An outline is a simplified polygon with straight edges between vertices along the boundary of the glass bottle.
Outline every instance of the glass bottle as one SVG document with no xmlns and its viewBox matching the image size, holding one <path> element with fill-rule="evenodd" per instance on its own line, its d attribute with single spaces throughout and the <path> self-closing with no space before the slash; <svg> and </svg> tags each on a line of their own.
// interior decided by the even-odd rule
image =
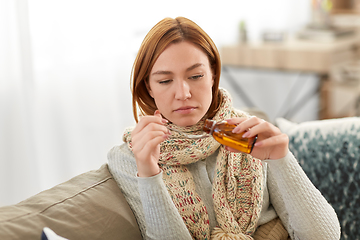
<svg viewBox="0 0 360 240">
<path fill-rule="evenodd" d="M 245 153 L 251 153 L 252 150 L 257 139 L 257 136 L 250 138 L 244 138 L 241 136 L 245 133 L 244 132 L 240 133 L 232 133 L 232 130 L 237 126 L 229 124 L 225 121 L 216 122 L 216 121 L 208 119 L 206 119 L 205 122 L 203 129 L 205 132 L 213 136 L 213 138 L 223 145 L 233 148 Z"/>
</svg>

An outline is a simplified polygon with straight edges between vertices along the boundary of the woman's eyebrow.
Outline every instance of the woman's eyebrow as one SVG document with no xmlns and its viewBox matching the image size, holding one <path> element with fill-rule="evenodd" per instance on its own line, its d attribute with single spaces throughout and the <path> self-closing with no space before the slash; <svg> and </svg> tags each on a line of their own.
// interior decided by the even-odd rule
<svg viewBox="0 0 360 240">
<path fill-rule="evenodd" d="M 169 75 L 173 74 L 173 72 L 164 70 L 161 70 L 157 71 L 151 74 L 152 75 Z M 186 69 L 186 72 L 190 71 L 198 67 L 204 66 L 205 65 L 201 63 L 197 63 L 193 65 Z"/>
<path fill-rule="evenodd" d="M 170 71 L 166 71 L 160 70 L 158 71 L 157 71 L 151 74 L 152 75 L 169 75 L 173 73 Z"/>
<path fill-rule="evenodd" d="M 203 66 L 205 65 L 201 63 L 197 63 L 195 64 L 190 67 L 186 69 L 186 72 L 190 71 L 198 67 Z"/>
</svg>

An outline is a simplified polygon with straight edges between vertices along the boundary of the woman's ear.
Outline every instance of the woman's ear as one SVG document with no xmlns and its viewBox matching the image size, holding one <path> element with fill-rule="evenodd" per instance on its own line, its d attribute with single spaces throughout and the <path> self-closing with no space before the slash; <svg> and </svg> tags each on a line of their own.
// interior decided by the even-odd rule
<svg viewBox="0 0 360 240">
<path fill-rule="evenodd" d="M 148 81 L 144 81 L 145 83 L 146 88 L 149 94 L 152 98 L 154 98 L 149 84 Z"/>
</svg>

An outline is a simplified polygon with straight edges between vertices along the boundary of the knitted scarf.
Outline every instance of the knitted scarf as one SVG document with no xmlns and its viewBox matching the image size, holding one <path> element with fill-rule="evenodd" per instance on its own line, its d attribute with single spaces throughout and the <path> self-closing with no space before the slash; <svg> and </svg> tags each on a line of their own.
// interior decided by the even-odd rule
<svg viewBox="0 0 360 240">
<path fill-rule="evenodd" d="M 194 239 L 253 239 L 251 236 L 256 229 L 259 216 L 262 204 L 262 181 L 263 181 L 261 161 L 247 154 L 228 152 L 224 147 L 211 137 L 197 140 L 185 139 L 174 131 L 173 131 L 170 139 L 165 140 L 160 146 L 160 154 L 159 165 L 163 172 L 163 180 L 172 199 L 188 229 Z M 210 231 L 208 213 L 206 208 L 202 200 L 196 192 L 195 185 L 191 172 L 188 171 L 187 165 L 206 158 L 215 152 L 218 148 L 219 152 L 216 161 L 215 173 L 213 181 L 212 192 L 214 208 L 218 225 L 211 233 Z M 213 118 L 214 120 L 218 121 L 234 117 L 247 116 L 243 113 L 237 112 L 232 106 L 232 101 L 229 95 L 224 89 L 219 89 L 225 98 L 219 110 Z M 169 128 L 181 130 L 190 134 L 201 134 L 205 119 L 201 119 L 198 123 L 190 127 L 179 127 L 169 122 Z M 124 135 L 124 139 L 128 144 L 131 150 L 131 130 L 127 130 Z"/>
</svg>

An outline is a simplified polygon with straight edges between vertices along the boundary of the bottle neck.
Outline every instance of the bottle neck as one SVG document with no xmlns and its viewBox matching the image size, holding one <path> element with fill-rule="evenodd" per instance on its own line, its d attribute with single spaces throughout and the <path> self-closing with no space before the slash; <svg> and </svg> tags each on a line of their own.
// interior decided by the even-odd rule
<svg viewBox="0 0 360 240">
<path fill-rule="evenodd" d="M 203 129 L 204 131 L 210 134 L 212 134 L 216 124 L 216 121 L 208 119 L 206 120 L 205 121 Z"/>
<path fill-rule="evenodd" d="M 216 124 L 216 121 L 214 121 L 213 120 L 212 125 L 210 129 L 210 134 L 212 135 L 213 132 Z"/>
</svg>

